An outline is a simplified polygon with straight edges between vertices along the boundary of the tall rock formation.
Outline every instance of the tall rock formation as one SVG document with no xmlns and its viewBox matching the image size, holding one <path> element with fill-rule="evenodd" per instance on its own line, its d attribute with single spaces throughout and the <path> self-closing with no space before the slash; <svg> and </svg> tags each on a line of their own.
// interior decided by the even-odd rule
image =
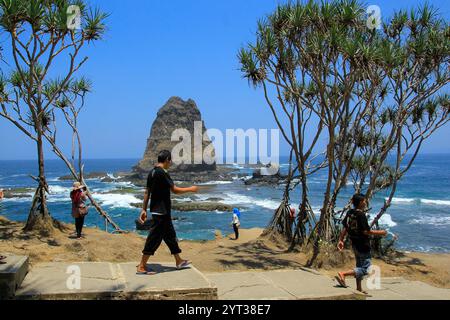
<svg viewBox="0 0 450 320">
<path fill-rule="evenodd" d="M 171 174 L 178 175 L 197 173 L 203 172 L 207 175 L 216 171 L 216 163 L 210 164 L 203 162 L 200 164 L 194 164 L 194 123 L 202 120 L 201 114 L 195 102 L 192 100 L 185 101 L 178 97 L 172 97 L 167 102 L 158 112 L 156 119 L 153 124 L 151 129 L 143 159 L 134 167 L 134 171 L 143 174 L 148 173 L 154 166 L 157 162 L 157 155 L 162 150 L 167 150 L 171 151 L 180 142 L 171 142 L 172 133 L 177 129 L 186 129 L 190 134 L 192 138 L 191 145 L 191 151 L 192 155 L 191 164 L 184 164 L 178 165 L 174 164 L 171 169 Z M 211 144 L 211 141 L 203 141 L 202 151 Z M 206 130 L 204 123 L 202 123 L 202 135 Z M 211 153 L 215 156 L 215 150 Z M 197 154 L 197 156 L 202 156 L 202 154 Z"/>
</svg>

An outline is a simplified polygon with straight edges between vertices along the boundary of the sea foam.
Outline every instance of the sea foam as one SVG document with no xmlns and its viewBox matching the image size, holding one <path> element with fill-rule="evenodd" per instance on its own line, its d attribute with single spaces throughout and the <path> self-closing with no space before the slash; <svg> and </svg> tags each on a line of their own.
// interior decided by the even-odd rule
<svg viewBox="0 0 450 320">
<path fill-rule="evenodd" d="M 450 216 L 444 217 L 438 217 L 422 216 L 424 217 L 417 218 L 409 221 L 408 223 L 411 224 L 430 225 L 437 226 L 450 225 Z"/>
<path fill-rule="evenodd" d="M 421 199 L 421 203 L 431 205 L 435 205 L 450 206 L 450 200 L 437 200 Z"/>
<path fill-rule="evenodd" d="M 392 203 L 412 203 L 416 201 L 415 199 L 411 198 L 398 198 L 394 197 L 392 200 Z M 385 199 L 388 200 L 388 198 Z"/>
<path fill-rule="evenodd" d="M 403 198 L 393 198 L 391 203 L 398 204 L 413 204 L 416 202 L 426 205 L 447 206 L 450 206 L 450 200 L 437 200 L 423 199 Z"/>
<path fill-rule="evenodd" d="M 218 185 L 231 184 L 234 182 L 230 181 L 211 181 L 207 182 L 200 183 L 197 185 Z"/>
<path fill-rule="evenodd" d="M 94 194 L 93 197 L 103 205 L 108 206 L 112 208 L 126 208 L 133 209 L 134 207 L 130 205 L 133 203 L 139 203 L 142 201 L 141 200 L 132 195 L 128 194 Z"/>
<path fill-rule="evenodd" d="M 386 214 L 383 214 L 379 221 L 380 226 L 393 227 L 397 226 L 397 223 L 393 221 L 392 216 L 390 214 L 384 213 Z"/>
<path fill-rule="evenodd" d="M 266 199 L 260 199 L 235 193 L 227 193 L 229 194 L 225 194 L 225 198 L 222 202 L 226 204 L 236 205 L 234 204 L 247 205 L 254 206 L 254 205 L 268 209 L 272 209 L 273 210 L 277 209 L 280 205 L 281 201 L 279 202 L 274 200 Z"/>
</svg>

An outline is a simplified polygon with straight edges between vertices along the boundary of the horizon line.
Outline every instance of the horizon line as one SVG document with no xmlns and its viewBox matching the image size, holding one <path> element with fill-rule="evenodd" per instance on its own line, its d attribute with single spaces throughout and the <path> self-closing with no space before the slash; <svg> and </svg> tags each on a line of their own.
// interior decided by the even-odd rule
<svg viewBox="0 0 450 320">
<path fill-rule="evenodd" d="M 83 159 L 84 161 L 99 160 L 140 160 L 143 158 L 141 157 L 122 157 L 114 158 L 110 157 L 112 158 L 87 158 Z M 450 155 L 450 151 L 446 152 L 429 152 L 419 153 L 419 157 L 421 155 Z M 37 161 L 37 158 L 27 158 L 25 159 L 0 159 L 0 161 Z M 62 161 L 61 159 L 57 158 L 48 158 L 50 159 L 45 159 L 45 161 Z M 289 157 L 290 155 L 288 154 L 286 155 L 280 155 L 280 157 Z M 411 154 L 413 153 L 409 154 L 407 155 L 413 155 Z"/>
</svg>

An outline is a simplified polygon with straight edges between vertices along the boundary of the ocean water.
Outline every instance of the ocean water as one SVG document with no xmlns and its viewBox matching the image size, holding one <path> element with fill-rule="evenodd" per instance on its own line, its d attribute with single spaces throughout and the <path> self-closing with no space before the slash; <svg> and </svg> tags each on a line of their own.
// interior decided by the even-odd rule
<svg viewBox="0 0 450 320">
<path fill-rule="evenodd" d="M 430 252 L 450 252 L 450 155 L 420 155 L 400 185 L 392 206 L 381 221 L 383 227 L 400 237 L 395 247 L 404 250 Z M 242 212 L 242 228 L 265 227 L 269 222 L 274 210 L 278 207 L 284 188 L 280 186 L 247 186 L 237 178 L 237 173 L 251 175 L 252 170 L 243 165 L 230 165 L 235 169 L 236 179 L 231 182 L 210 182 L 205 184 L 206 190 L 194 197 L 203 200 L 213 197 L 222 198 L 221 202 L 239 207 Z M 142 201 L 131 194 L 115 194 L 110 191 L 134 186 L 128 183 L 103 183 L 98 180 L 93 179 L 87 181 L 95 197 L 123 230 L 135 231 L 135 222 L 140 210 L 133 207 L 129 204 Z M 223 212 L 192 212 L 186 213 L 174 211 L 172 215 L 181 219 L 174 221 L 179 239 L 198 240 L 214 239 L 215 230 L 219 230 L 224 234 L 232 233 L 231 223 L 231 214 Z M 58 181 L 58 177 L 69 174 L 61 161 L 47 161 L 47 175 L 50 187 L 49 206 L 52 216 L 65 222 L 72 222 L 69 194 L 72 182 L 66 181 Z M 0 161 L 0 188 L 34 187 L 34 181 L 28 176 L 37 172 L 35 161 Z M 85 160 L 85 172 L 107 172 L 111 175 L 121 171 L 129 171 L 131 167 L 137 163 L 138 159 L 119 160 Z M 12 220 L 26 221 L 31 198 L 13 198 L 0 201 L 0 214 Z M 325 171 L 310 178 L 309 185 L 313 209 L 318 213 L 324 188 Z M 104 229 L 104 220 L 92 209 L 86 220 L 86 226 Z M 374 214 L 382 205 L 387 193 L 379 193 L 371 204 Z M 347 186 L 337 204 L 343 205 L 352 194 L 352 188 Z M 291 194 L 292 205 L 297 207 L 300 199 L 300 189 Z M 283 172 L 288 172 L 287 158 L 281 160 Z M 190 195 L 186 195 L 184 199 L 188 202 Z"/>
</svg>

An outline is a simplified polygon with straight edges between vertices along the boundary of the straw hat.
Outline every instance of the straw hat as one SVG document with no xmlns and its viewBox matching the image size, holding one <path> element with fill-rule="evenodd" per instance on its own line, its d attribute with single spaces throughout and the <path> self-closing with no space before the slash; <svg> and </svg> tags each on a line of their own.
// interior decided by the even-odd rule
<svg viewBox="0 0 450 320">
<path fill-rule="evenodd" d="M 84 188 L 84 186 L 79 182 L 74 182 L 73 187 L 73 189 L 74 191 L 79 190 Z"/>
</svg>

